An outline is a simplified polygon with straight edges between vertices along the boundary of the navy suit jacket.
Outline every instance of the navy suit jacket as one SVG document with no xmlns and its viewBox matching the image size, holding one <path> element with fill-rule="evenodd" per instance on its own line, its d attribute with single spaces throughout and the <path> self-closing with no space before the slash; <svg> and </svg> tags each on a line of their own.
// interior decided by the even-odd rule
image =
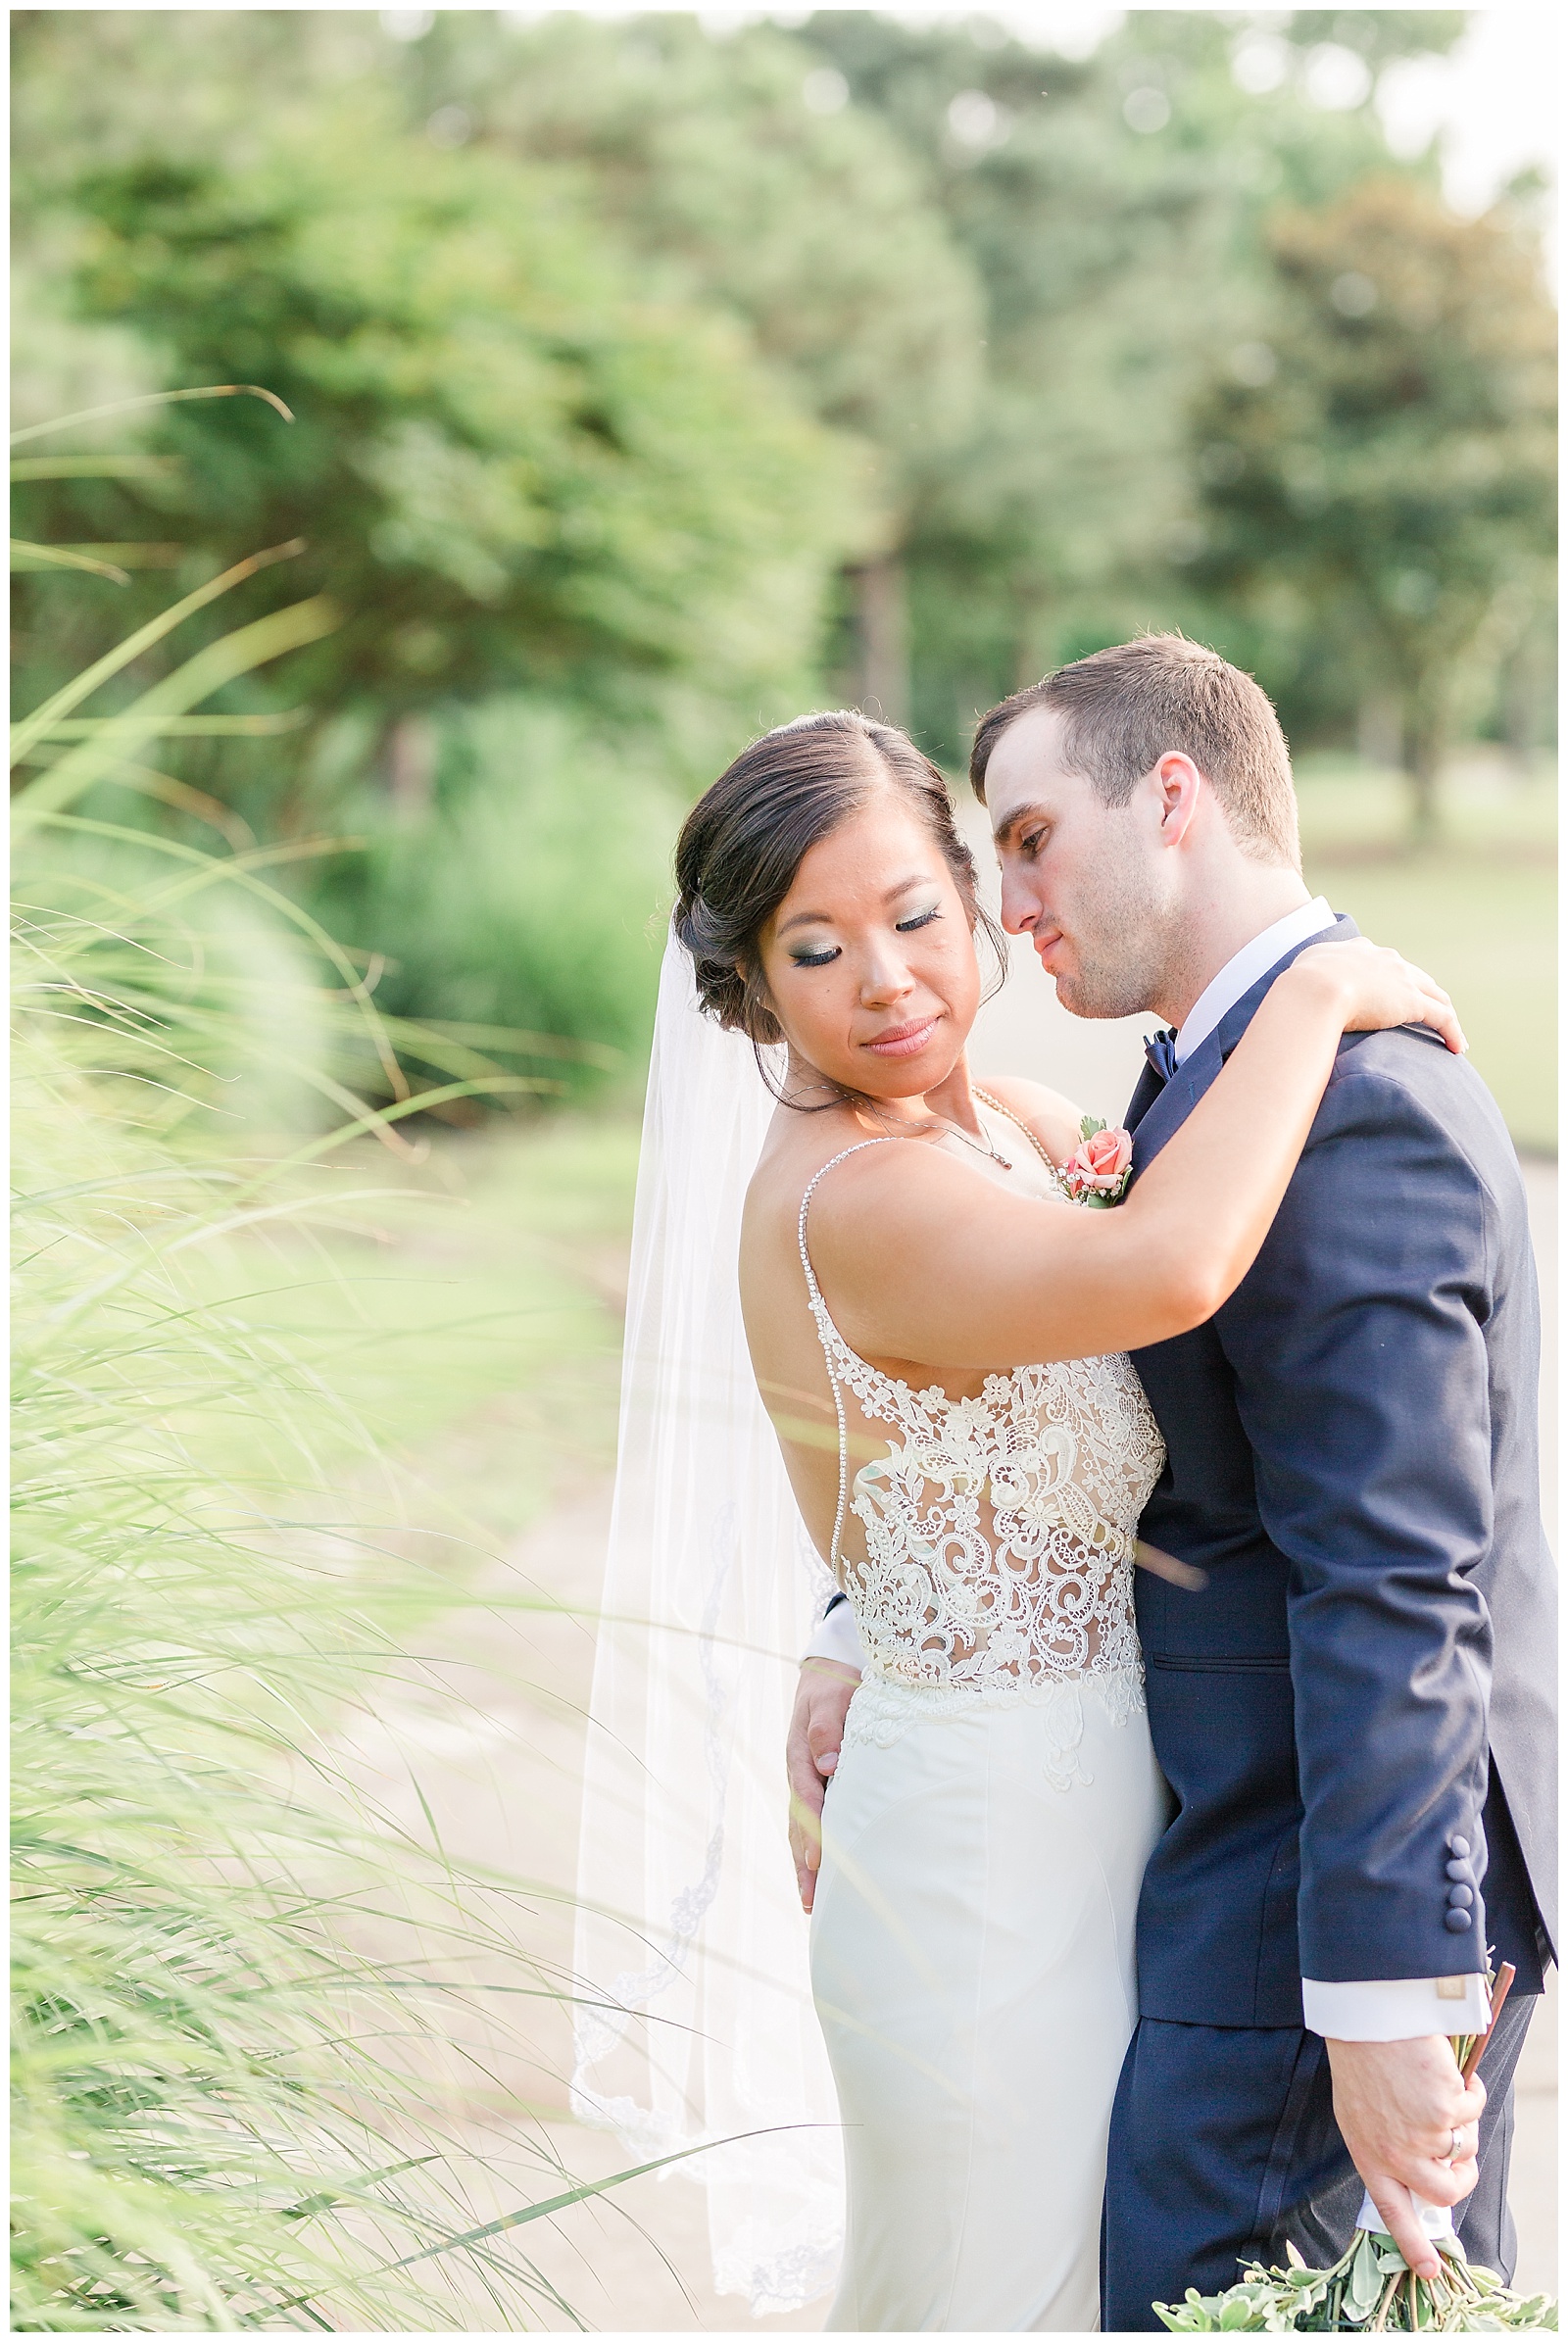
<svg viewBox="0 0 1568 2342">
<path fill-rule="evenodd" d="M 1478 1075 L 1422 1028 L 1346 1036 L 1305 1149 L 1260 1255 L 1236 1293 L 1202 1328 L 1134 1354 L 1169 1452 L 1142 1524 L 1147 1539 L 1208 1573 L 1196 1594 L 1140 1571 L 1137 1599 L 1153 1743 L 1177 1806 L 1146 1873 L 1137 1928 L 1141 2010 L 1152 2019 L 1232 2025 L 1300 2025 L 1300 1975 L 1327 1981 L 1474 1973 L 1488 1944 L 1519 1969 L 1519 1991 L 1539 1990 L 1554 1931 L 1555 1581 L 1540 1514 L 1538 1460 L 1539 1302 L 1523 1188 L 1507 1129 Z M 1129 1109 L 1136 1177 L 1179 1129 L 1245 1032 L 1279 968 L 1255 985 L 1165 1083 L 1147 1070 Z M 1449 1835 L 1468 1838 L 1478 1888 L 1468 1929 L 1449 1928 Z"/>
</svg>

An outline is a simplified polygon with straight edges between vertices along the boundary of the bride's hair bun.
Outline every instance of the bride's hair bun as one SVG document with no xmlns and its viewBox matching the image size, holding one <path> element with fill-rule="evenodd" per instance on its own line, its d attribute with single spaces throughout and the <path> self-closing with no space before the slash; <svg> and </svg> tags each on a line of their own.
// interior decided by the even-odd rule
<svg viewBox="0 0 1568 2342">
<path fill-rule="evenodd" d="M 733 923 L 710 905 L 699 890 L 688 893 L 683 889 L 675 907 L 673 922 L 676 937 L 693 960 L 700 1003 L 725 1030 L 740 1029 L 760 1043 L 778 1040 L 777 1025 L 760 1002 L 749 1013 L 747 981 L 736 953 Z"/>
<path fill-rule="evenodd" d="M 950 868 L 974 924 L 984 925 L 1005 963 L 1005 943 L 978 903 L 973 857 L 957 829 L 949 793 L 940 772 L 905 734 L 851 709 L 805 715 L 753 741 L 696 804 L 682 827 L 676 851 L 673 933 L 692 958 L 701 1004 L 724 1029 L 741 1031 L 760 1048 L 784 1038 L 769 1004 L 758 948 L 760 933 L 787 894 L 806 854 L 881 787 L 895 786 L 927 824 Z"/>
</svg>

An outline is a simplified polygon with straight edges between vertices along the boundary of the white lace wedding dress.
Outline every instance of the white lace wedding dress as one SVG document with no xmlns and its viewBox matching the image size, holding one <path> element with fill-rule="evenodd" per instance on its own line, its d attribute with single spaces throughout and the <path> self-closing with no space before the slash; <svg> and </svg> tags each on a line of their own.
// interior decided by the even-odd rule
<svg viewBox="0 0 1568 2342">
<path fill-rule="evenodd" d="M 1148 1736 L 1130 1587 L 1137 1521 L 1164 1460 L 1160 1437 L 1129 1360 L 1113 1355 L 991 1375 L 979 1396 L 954 1398 L 888 1378 L 850 1349 L 827 1312 L 807 1247 L 811 1195 L 842 1154 L 813 1178 L 800 1207 L 800 1251 L 840 1416 L 840 1502 L 832 1548 L 868 1656 L 828 1795 L 811 1933 L 811 1978 L 844 2122 L 850 2206 L 845 2262 L 828 2330 L 1091 2331 L 1098 2325 L 1100 2212 L 1111 2097 L 1136 2016 L 1133 1930 L 1141 1873 L 1165 1818 L 1165 1793 Z M 849 1453 L 876 1455 L 849 1479 Z"/>
</svg>

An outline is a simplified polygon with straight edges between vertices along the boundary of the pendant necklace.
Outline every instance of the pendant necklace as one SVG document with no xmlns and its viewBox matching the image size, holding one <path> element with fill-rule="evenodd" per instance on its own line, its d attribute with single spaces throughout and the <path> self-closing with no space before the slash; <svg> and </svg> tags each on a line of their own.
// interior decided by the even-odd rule
<svg viewBox="0 0 1568 2342">
<path fill-rule="evenodd" d="M 1045 1167 L 1054 1190 L 1060 1195 L 1065 1193 L 1059 1168 L 1030 1126 L 988 1092 L 975 1085 L 972 1090 L 975 1097 L 1017 1128 L 1033 1147 Z"/>
<path fill-rule="evenodd" d="M 958 1125 L 945 1117 L 932 1117 L 941 1122 L 950 1133 L 976 1150 L 985 1154 L 1002 1169 L 1010 1172 L 1014 1167 L 1012 1160 L 1002 1153 L 982 1132 L 979 1138 L 967 1132 Z"/>
<path fill-rule="evenodd" d="M 945 1116 L 933 1114 L 930 1119 L 976 1151 L 985 1155 L 1002 1169 L 1010 1172 L 1015 1168 L 1013 1161 L 995 1147 L 983 1132 L 977 1137 Z M 1004 1118 L 1015 1125 L 1034 1147 L 1054 1180 L 1056 1176 L 1056 1167 L 1029 1127 L 987 1092 L 975 1085 L 974 1096 Z M 794 1096 L 806 1096 L 816 1090 L 832 1092 L 838 1090 L 838 1085 L 825 1081 L 808 1085 Z M 873 1101 L 866 1101 L 878 1120 L 886 1127 L 886 1118 L 877 1110 Z"/>
</svg>

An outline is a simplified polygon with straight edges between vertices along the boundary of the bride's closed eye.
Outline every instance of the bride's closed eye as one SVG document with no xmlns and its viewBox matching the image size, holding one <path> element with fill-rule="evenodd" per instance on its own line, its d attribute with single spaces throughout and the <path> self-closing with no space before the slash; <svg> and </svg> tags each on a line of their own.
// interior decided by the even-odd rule
<svg viewBox="0 0 1568 2342">
<path fill-rule="evenodd" d="M 790 955 L 793 966 L 805 969 L 823 967 L 830 964 L 842 954 L 839 947 L 825 947 L 817 951 L 793 950 Z M 908 933 L 921 929 L 941 916 L 940 905 L 932 905 L 896 923 L 896 932 Z"/>
</svg>

